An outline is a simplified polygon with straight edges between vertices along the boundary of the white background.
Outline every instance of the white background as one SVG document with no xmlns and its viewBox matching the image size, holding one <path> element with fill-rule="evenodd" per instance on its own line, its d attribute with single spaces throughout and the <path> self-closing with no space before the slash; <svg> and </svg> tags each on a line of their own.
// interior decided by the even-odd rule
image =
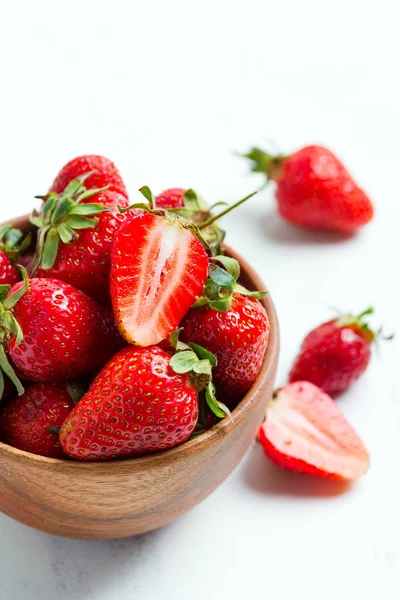
<svg viewBox="0 0 400 600">
<path fill-rule="evenodd" d="M 278 219 L 271 188 L 225 220 L 229 242 L 260 271 L 277 305 L 281 325 L 282 351 L 277 384 L 283 384 L 301 339 L 311 327 L 331 316 L 331 306 L 360 311 L 371 303 L 377 309 L 377 323 L 399 332 L 399 234 L 400 206 L 398 177 L 400 158 L 398 1 L 317 0 L 135 1 L 8 1 L 0 1 L 0 138 L 1 220 L 32 210 L 32 195 L 45 192 L 60 166 L 75 155 L 101 152 L 116 161 L 131 191 L 147 183 L 157 192 L 168 186 L 193 187 L 211 201 L 234 201 L 260 185 L 261 178 L 247 175 L 247 166 L 231 153 L 272 139 L 285 152 L 313 142 L 322 143 L 337 152 L 376 202 L 375 221 L 352 239 L 297 230 Z M 337 402 L 365 441 L 373 460 L 369 474 L 346 492 L 326 482 L 291 475 L 270 465 L 257 447 L 252 448 L 238 469 L 208 500 L 168 528 L 136 538 L 110 542 L 71 541 L 42 534 L 0 516 L 0 600 L 158 600 L 272 598 L 345 599 L 367 597 L 400 598 L 399 441 L 400 429 L 399 342 L 382 344 L 365 377 Z"/>
</svg>

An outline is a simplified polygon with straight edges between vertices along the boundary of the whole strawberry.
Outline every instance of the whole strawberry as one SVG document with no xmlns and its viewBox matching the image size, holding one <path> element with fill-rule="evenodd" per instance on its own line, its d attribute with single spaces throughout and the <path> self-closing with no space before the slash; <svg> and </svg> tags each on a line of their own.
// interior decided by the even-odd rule
<svg viewBox="0 0 400 600">
<path fill-rule="evenodd" d="M 55 458 L 65 458 L 57 433 L 57 429 L 74 407 L 74 403 L 68 389 L 68 385 L 64 383 L 42 383 L 31 384 L 22 395 L 10 401 L 0 412 L 0 440 L 16 448 L 39 455 Z"/>
<path fill-rule="evenodd" d="M 289 377 L 290 381 L 304 380 L 312 382 L 329 394 L 334 394 L 345 390 L 366 371 L 371 355 L 371 344 L 376 339 L 380 332 L 374 332 L 364 318 L 373 312 L 373 308 L 369 308 L 357 316 L 348 314 L 321 324 L 310 332 L 305 338 L 301 346 L 300 351 L 292 367 Z"/>
<path fill-rule="evenodd" d="M 210 266 L 210 277 L 206 284 L 203 296 L 187 314 L 180 323 L 182 340 L 187 343 L 192 342 L 199 344 L 216 356 L 217 364 L 213 370 L 213 378 L 220 400 L 230 407 L 234 406 L 243 398 L 254 382 L 261 367 L 268 342 L 270 325 L 266 310 L 258 299 L 263 297 L 266 292 L 250 292 L 235 282 L 240 274 L 239 264 L 229 257 L 219 256 L 214 259 L 225 265 L 230 272 L 226 271 L 215 265 Z"/>
<path fill-rule="evenodd" d="M 302 227 L 332 230 L 348 233 L 352 233 L 372 220 L 374 212 L 373 206 L 367 195 L 355 182 L 345 167 L 332 152 L 321 146 L 314 145 L 305 147 L 290 155 L 271 156 L 258 148 L 253 148 L 244 156 L 252 161 L 252 171 L 265 173 L 268 178 L 276 182 L 276 197 L 280 214 L 287 220 L 294 224 Z"/>
<path fill-rule="evenodd" d="M 112 312 L 95 301 L 82 292 L 59 280 L 34 278 L 28 281 L 24 272 L 25 281 L 15 285 L 4 299 L 4 289 L 0 311 L 0 365 L 4 372 L 17 384 L 11 367 L 7 360 L 7 356 L 21 377 L 29 381 L 66 381 L 81 375 L 96 373 L 122 345 L 122 341 L 115 327 Z M 21 395 L 21 387 L 17 388 Z"/>
<path fill-rule="evenodd" d="M 22 239 L 22 232 L 7 225 L 0 228 L 0 285 L 7 284 L 11 286 L 18 282 L 20 277 L 15 265 L 24 251 L 30 243 L 30 235 L 26 236 L 25 239 Z"/>
<path fill-rule="evenodd" d="M 49 277 L 62 280 L 85 292 L 93 298 L 105 304 L 110 304 L 109 281 L 111 248 L 115 231 L 126 216 L 120 212 L 119 207 L 126 207 L 128 203 L 126 197 L 115 191 L 110 190 L 100 191 L 86 189 L 87 181 L 84 177 L 79 180 L 72 180 L 61 194 L 46 196 L 44 205 L 40 213 L 35 212 L 31 218 L 31 222 L 38 227 L 38 239 L 36 253 L 36 276 L 41 277 Z"/>
<path fill-rule="evenodd" d="M 137 456 L 171 448 L 187 440 L 195 428 L 198 416 L 198 392 L 189 372 L 175 373 L 170 364 L 171 356 L 157 346 L 143 348 L 130 346 L 117 353 L 96 377 L 88 391 L 78 403 L 62 424 L 60 435 L 61 444 L 65 452 L 74 458 L 89 461 L 96 461 Z"/>
<path fill-rule="evenodd" d="M 361 440 L 342 414 L 333 400 L 319 388 L 305 380 L 289 384 L 275 392 L 268 406 L 265 420 L 259 431 L 259 441 L 266 455 L 276 464 L 289 470 L 316 476 L 342 480 L 353 480 L 364 474 L 369 468 L 369 456 Z"/>
<path fill-rule="evenodd" d="M 124 183 L 119 172 L 113 162 L 106 157 L 95 155 L 84 155 L 75 158 L 68 162 L 60 171 L 50 188 L 49 192 L 54 192 L 60 195 L 70 182 L 85 174 L 91 173 L 85 183 L 87 189 L 91 189 L 107 187 L 108 191 L 114 191 L 128 198 L 128 194 Z"/>
</svg>

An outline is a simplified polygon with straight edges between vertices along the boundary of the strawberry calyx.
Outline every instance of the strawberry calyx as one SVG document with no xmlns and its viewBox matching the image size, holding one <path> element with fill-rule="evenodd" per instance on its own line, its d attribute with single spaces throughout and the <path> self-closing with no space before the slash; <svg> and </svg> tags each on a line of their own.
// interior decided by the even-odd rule
<svg viewBox="0 0 400 600">
<path fill-rule="evenodd" d="M 209 208 L 203 199 L 192 189 L 187 190 L 184 195 L 184 207 L 161 210 L 157 208 L 155 196 L 147 185 L 139 189 L 148 204 L 142 202 L 136 203 L 126 208 L 120 208 L 121 213 L 133 209 L 142 209 L 157 215 L 176 218 L 177 217 L 181 220 L 182 226 L 190 230 L 202 243 L 204 247 L 213 258 L 223 253 L 221 245 L 225 237 L 225 231 L 219 227 L 217 221 L 255 195 L 259 190 L 253 192 L 231 205 L 227 205 L 223 202 L 218 202 Z M 224 205 L 227 207 L 219 213 L 215 215 L 210 212 L 219 205 Z"/>
<path fill-rule="evenodd" d="M 248 159 L 251 161 L 251 171 L 263 173 L 267 176 L 268 180 L 272 180 L 277 181 L 281 175 L 283 162 L 288 156 L 281 154 L 273 155 L 268 153 L 257 147 L 253 147 L 246 153 L 238 155 Z"/>
<path fill-rule="evenodd" d="M 107 189 L 107 187 L 95 189 L 87 189 L 84 185 L 84 181 L 94 172 L 88 172 L 71 181 L 60 195 L 52 191 L 44 196 L 35 196 L 45 202 L 41 212 L 34 210 L 29 221 L 38 228 L 37 244 L 35 257 L 34 270 L 40 267 L 47 270 L 53 266 L 56 259 L 60 241 L 66 245 L 79 237 L 78 230 L 93 228 L 98 224 L 97 216 L 110 210 L 98 202 L 80 204 L 85 200 Z"/>
<path fill-rule="evenodd" d="M 23 239 L 23 233 L 19 230 L 7 225 L 0 228 L 0 251 L 7 255 L 11 262 L 15 264 L 19 258 L 28 247 L 31 241 L 31 234 L 26 235 Z"/>
<path fill-rule="evenodd" d="M 390 340 L 393 339 L 394 335 L 384 336 L 382 327 L 377 330 L 371 329 L 369 322 L 364 318 L 371 315 L 374 311 L 373 307 L 369 307 L 356 316 L 350 313 L 346 313 L 341 315 L 336 319 L 335 324 L 337 328 L 344 328 L 348 327 L 354 329 L 367 340 L 370 344 L 374 342 L 376 343 L 378 339 Z"/>
<path fill-rule="evenodd" d="M 206 281 L 202 296 L 196 301 L 192 308 L 196 309 L 204 307 L 210 307 L 220 312 L 227 312 L 231 306 L 235 294 L 239 294 L 251 297 L 257 299 L 262 299 L 267 295 L 268 291 L 250 291 L 237 282 L 240 276 L 240 263 L 235 259 L 222 255 L 218 255 L 210 259 L 209 268 L 209 276 Z M 222 268 L 213 261 L 221 263 L 224 268 Z"/>
<path fill-rule="evenodd" d="M 27 273 L 25 267 L 19 266 L 23 279 L 23 285 L 9 296 L 10 286 L 5 284 L 0 286 L 0 397 L 2 396 L 4 388 L 4 377 L 3 373 L 6 374 L 16 387 L 18 395 L 24 394 L 24 388 L 8 359 L 5 351 L 5 347 L 8 341 L 15 336 L 15 345 L 19 345 L 23 339 L 23 333 L 21 328 L 13 313 L 13 307 L 21 298 L 29 288 L 29 282 Z"/>
<path fill-rule="evenodd" d="M 232 420 L 231 414 L 229 408 L 217 399 L 215 387 L 212 381 L 212 368 L 217 365 L 217 359 L 215 355 L 196 343 L 190 342 L 187 344 L 180 341 L 179 335 L 183 328 L 180 328 L 170 335 L 169 340 L 176 352 L 170 359 L 170 365 L 174 372 L 181 374 L 188 373 L 192 383 L 198 392 L 204 392 L 206 401 L 209 407 L 216 416 L 221 419 L 227 416 Z"/>
</svg>

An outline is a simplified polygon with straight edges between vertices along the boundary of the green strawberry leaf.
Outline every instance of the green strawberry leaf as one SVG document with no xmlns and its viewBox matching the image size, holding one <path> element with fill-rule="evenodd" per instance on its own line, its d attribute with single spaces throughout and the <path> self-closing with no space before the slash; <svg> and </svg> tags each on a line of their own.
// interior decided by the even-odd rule
<svg viewBox="0 0 400 600">
<path fill-rule="evenodd" d="M 244 287 L 239 284 L 236 284 L 234 290 L 237 293 L 253 298 L 257 299 L 261 299 L 265 297 L 268 293 L 269 292 L 265 290 L 261 291 L 250 291 L 248 290 Z"/>
<path fill-rule="evenodd" d="M 210 277 L 214 283 L 221 287 L 225 288 L 230 291 L 233 291 L 236 282 L 232 275 L 220 267 L 211 265 L 210 268 Z"/>
<path fill-rule="evenodd" d="M 142 186 L 139 190 L 149 203 L 151 209 L 155 209 L 155 201 L 154 196 L 151 190 L 148 186 Z"/>
<path fill-rule="evenodd" d="M 66 222 L 68 226 L 74 229 L 87 229 L 94 228 L 98 222 L 98 218 L 90 218 L 77 215 L 70 214 Z"/>
<path fill-rule="evenodd" d="M 51 268 L 54 264 L 56 259 L 60 238 L 59 232 L 56 228 L 52 227 L 48 232 L 44 244 L 43 251 L 42 268 L 46 270 Z"/>
<path fill-rule="evenodd" d="M 212 258 L 216 260 L 221 263 L 229 274 L 230 274 L 236 283 L 240 275 L 240 265 L 237 260 L 227 256 L 219 255 Z"/>
<path fill-rule="evenodd" d="M 74 231 L 65 223 L 61 223 L 59 227 L 59 234 L 62 241 L 62 242 L 66 244 L 70 242 L 74 237 Z"/>
<path fill-rule="evenodd" d="M 183 196 L 184 206 L 191 211 L 196 211 L 201 209 L 197 194 L 193 189 L 188 189 Z"/>
<path fill-rule="evenodd" d="M 214 354 L 213 354 L 201 346 L 193 342 L 188 342 L 188 346 L 193 349 L 197 356 L 201 359 L 205 359 L 209 361 L 212 367 L 217 365 L 217 359 Z"/>
<path fill-rule="evenodd" d="M 200 361 L 192 350 L 185 350 L 176 354 L 171 358 L 170 363 L 171 368 L 177 373 L 182 374 L 187 373 L 193 370 L 195 365 Z"/>
<path fill-rule="evenodd" d="M 9 378 L 15 386 L 17 390 L 18 395 L 22 395 L 25 390 L 17 376 L 14 371 L 8 360 L 4 349 L 3 344 L 0 344 L 0 368 Z"/>
<path fill-rule="evenodd" d="M 215 392 L 216 392 L 214 384 L 210 382 L 207 387 L 205 391 L 206 401 L 209 407 L 216 416 L 222 419 L 226 416 L 229 416 L 230 420 L 233 422 L 230 410 L 226 405 L 221 402 L 217 400 Z"/>
</svg>

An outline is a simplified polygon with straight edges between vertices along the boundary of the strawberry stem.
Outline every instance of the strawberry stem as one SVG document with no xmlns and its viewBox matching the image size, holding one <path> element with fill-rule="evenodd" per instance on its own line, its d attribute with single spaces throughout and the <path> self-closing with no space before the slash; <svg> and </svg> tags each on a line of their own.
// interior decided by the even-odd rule
<svg viewBox="0 0 400 600">
<path fill-rule="evenodd" d="M 198 228 L 201 230 L 207 227 L 239 206 L 258 193 L 258 189 L 232 205 L 230 205 L 220 213 L 216 215 L 211 217 L 202 223 L 198 224 Z"/>
</svg>

